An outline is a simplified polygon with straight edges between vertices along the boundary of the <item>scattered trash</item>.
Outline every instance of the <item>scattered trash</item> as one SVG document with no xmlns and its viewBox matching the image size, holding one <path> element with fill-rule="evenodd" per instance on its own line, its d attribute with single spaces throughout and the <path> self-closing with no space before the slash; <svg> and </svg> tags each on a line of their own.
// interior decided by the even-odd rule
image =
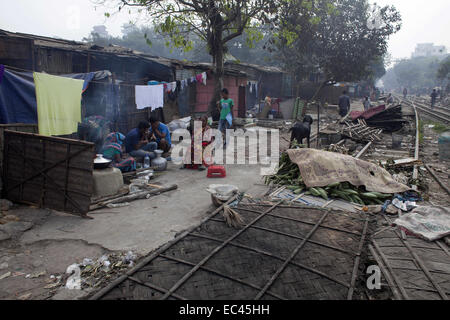
<svg viewBox="0 0 450 320">
<path fill-rule="evenodd" d="M 42 272 L 38 272 L 31 274 L 27 274 L 25 278 L 38 278 L 42 276 L 47 274 L 47 272 L 45 271 L 40 271 Z"/>
<path fill-rule="evenodd" d="M 408 212 L 412 210 L 416 207 L 416 202 L 408 201 L 403 201 L 398 198 L 394 198 L 392 201 L 392 204 L 399 209 L 400 209 L 405 212 Z"/>
<path fill-rule="evenodd" d="M 11 272 L 8 272 L 0 276 L 0 280 L 2 280 L 11 276 Z"/>
<path fill-rule="evenodd" d="M 45 286 L 44 289 L 52 289 L 57 287 L 61 285 L 61 284 L 58 280 L 58 282 L 50 284 Z"/>
<path fill-rule="evenodd" d="M 117 208 L 129 206 L 130 204 L 129 202 L 125 202 L 123 203 L 119 203 L 115 204 L 111 203 L 106 206 L 109 208 Z M 130 191 L 131 193 L 131 190 Z"/>
<path fill-rule="evenodd" d="M 20 300 L 27 300 L 31 298 L 32 294 L 33 293 L 27 293 L 29 294 L 25 294 L 17 298 Z"/>
<path fill-rule="evenodd" d="M 126 253 L 117 253 L 105 254 L 96 260 L 89 258 L 83 259 L 82 263 L 78 264 L 75 263 L 68 267 L 67 272 L 68 273 L 76 272 L 66 281 L 66 288 L 78 288 L 82 289 L 89 288 L 96 288 L 105 284 L 117 275 L 122 274 L 129 268 L 133 266 L 138 256 L 130 250 Z M 59 282 L 62 276 L 57 276 L 56 278 Z"/>
<path fill-rule="evenodd" d="M 80 269 L 78 264 L 72 264 L 67 268 L 66 273 L 72 275 L 67 279 L 65 287 L 68 289 L 73 290 L 80 290 L 81 288 L 81 274 Z"/>
<path fill-rule="evenodd" d="M 132 264 L 137 258 L 137 257 L 132 251 L 128 251 L 125 257 L 123 258 L 122 262 L 128 264 Z"/>
<path fill-rule="evenodd" d="M 411 212 L 403 215 L 394 221 L 395 224 L 405 229 L 415 235 L 430 241 L 434 241 L 447 236 L 450 235 L 450 208 L 446 207 L 430 206 L 419 206 Z"/>
</svg>

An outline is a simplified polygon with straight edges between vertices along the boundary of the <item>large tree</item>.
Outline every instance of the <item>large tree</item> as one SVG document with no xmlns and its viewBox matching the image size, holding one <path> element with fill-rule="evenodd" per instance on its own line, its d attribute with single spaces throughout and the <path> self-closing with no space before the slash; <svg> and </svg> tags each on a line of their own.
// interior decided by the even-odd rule
<svg viewBox="0 0 450 320">
<path fill-rule="evenodd" d="M 325 76 L 325 83 L 333 83 L 339 81 L 351 81 L 368 80 L 379 76 L 383 71 L 380 64 L 387 50 L 387 43 L 389 36 L 398 31 L 401 25 L 400 13 L 392 6 L 380 7 L 371 7 L 367 0 L 292 0 L 284 4 L 281 15 L 281 22 L 274 37 L 273 42 L 280 51 L 280 58 L 301 76 L 307 76 L 318 71 Z"/>
<path fill-rule="evenodd" d="M 211 103 L 210 110 L 215 111 L 214 105 L 219 96 L 223 86 L 224 66 L 224 56 L 227 51 L 227 44 L 232 40 L 242 35 L 246 30 L 257 34 L 259 25 L 267 23 L 277 18 L 278 6 L 281 2 L 290 0 L 190 0 L 98 0 L 102 2 L 115 2 L 119 10 L 129 7 L 137 7 L 150 18 L 156 30 L 162 34 L 167 35 L 174 46 L 191 49 L 193 44 L 190 38 L 193 33 L 206 42 L 208 51 L 212 58 L 214 64 L 215 80 L 215 95 Z"/>
</svg>

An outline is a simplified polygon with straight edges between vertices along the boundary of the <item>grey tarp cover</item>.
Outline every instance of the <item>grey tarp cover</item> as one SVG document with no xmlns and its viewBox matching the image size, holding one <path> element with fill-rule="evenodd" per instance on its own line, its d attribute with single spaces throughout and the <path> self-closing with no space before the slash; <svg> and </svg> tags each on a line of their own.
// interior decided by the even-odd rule
<svg viewBox="0 0 450 320">
<path fill-rule="evenodd" d="M 377 165 L 347 155 L 319 150 L 311 149 L 293 149 L 287 151 L 291 161 L 298 164 L 302 178 L 307 187 L 323 187 L 338 182 L 349 182 L 353 185 L 358 186 L 364 185 L 368 191 L 372 191 L 384 193 L 402 193 L 411 189 L 407 186 L 397 182 L 393 179 L 389 172 Z"/>
<path fill-rule="evenodd" d="M 434 241 L 446 236 L 450 235 L 450 208 L 446 207 L 432 206 L 427 207 L 425 206 L 419 206 L 409 213 L 403 215 L 394 221 L 395 224 L 404 228 L 416 235 L 429 241 Z"/>
</svg>

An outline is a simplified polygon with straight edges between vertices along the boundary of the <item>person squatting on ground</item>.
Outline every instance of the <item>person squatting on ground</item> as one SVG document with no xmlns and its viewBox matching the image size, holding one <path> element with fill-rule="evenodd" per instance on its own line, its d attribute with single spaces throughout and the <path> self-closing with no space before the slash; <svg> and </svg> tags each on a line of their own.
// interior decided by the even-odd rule
<svg viewBox="0 0 450 320">
<path fill-rule="evenodd" d="M 151 125 L 149 130 L 149 134 L 152 139 L 156 140 L 157 146 L 158 149 L 163 151 L 165 153 L 169 152 L 172 146 L 171 141 L 171 136 L 170 131 L 167 125 L 166 125 L 155 118 L 151 117 L 149 120 Z"/>
<path fill-rule="evenodd" d="M 126 152 L 135 158 L 144 159 L 148 155 L 150 159 L 156 158 L 155 150 L 156 150 L 158 146 L 157 142 L 149 142 L 149 132 L 150 124 L 146 121 L 141 121 L 138 126 L 138 127 L 133 129 L 126 135 L 124 145 L 125 143 Z"/>
</svg>

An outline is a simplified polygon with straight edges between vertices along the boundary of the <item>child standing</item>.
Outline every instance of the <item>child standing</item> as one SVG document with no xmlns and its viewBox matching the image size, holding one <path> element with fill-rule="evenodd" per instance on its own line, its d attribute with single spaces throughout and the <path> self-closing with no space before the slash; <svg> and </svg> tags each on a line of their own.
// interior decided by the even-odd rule
<svg viewBox="0 0 450 320">
<path fill-rule="evenodd" d="M 219 131 L 220 131 L 225 134 L 226 133 L 226 129 L 230 128 L 232 124 L 232 109 L 234 105 L 234 104 L 233 100 L 229 98 L 229 94 L 228 89 L 224 88 L 223 88 L 221 93 L 222 97 L 222 99 L 217 103 L 218 109 L 220 113 L 219 127 Z"/>
</svg>

